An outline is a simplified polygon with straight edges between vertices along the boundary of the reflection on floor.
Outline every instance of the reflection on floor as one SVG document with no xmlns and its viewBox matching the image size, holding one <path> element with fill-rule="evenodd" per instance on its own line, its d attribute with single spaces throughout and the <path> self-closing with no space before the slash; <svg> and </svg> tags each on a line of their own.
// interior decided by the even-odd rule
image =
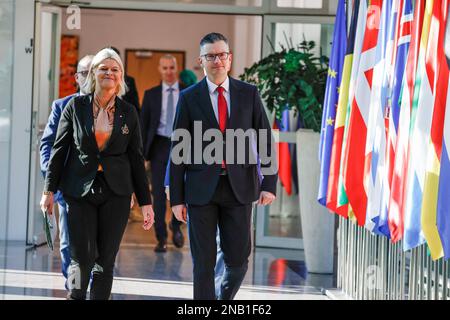
<svg viewBox="0 0 450 320">
<path fill-rule="evenodd" d="M 181 249 L 174 248 L 169 239 L 169 249 L 167 253 L 154 253 L 154 231 L 147 233 L 142 230 L 141 224 L 136 222 L 128 225 L 116 262 L 115 275 L 112 298 L 117 300 L 128 299 L 138 300 L 163 299 L 192 299 L 192 262 L 188 245 Z M 322 289 L 332 288 L 333 275 L 308 275 L 302 251 L 256 248 L 252 253 L 249 262 L 249 269 L 241 289 L 236 298 L 253 300 L 272 299 L 327 299 Z M 24 246 L 15 243 L 0 245 L 0 299 L 64 299 L 66 292 L 64 288 L 64 280 L 60 273 L 60 261 L 58 248 L 52 253 L 44 246 L 26 251 Z"/>
</svg>

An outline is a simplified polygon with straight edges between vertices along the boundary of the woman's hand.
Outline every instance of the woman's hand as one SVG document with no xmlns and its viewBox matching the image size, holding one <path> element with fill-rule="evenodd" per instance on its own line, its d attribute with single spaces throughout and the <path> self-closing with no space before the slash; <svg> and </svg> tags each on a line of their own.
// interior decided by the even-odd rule
<svg viewBox="0 0 450 320">
<path fill-rule="evenodd" d="M 155 216 L 152 205 L 144 205 L 146 206 L 142 206 L 141 209 L 144 219 L 144 223 L 143 227 L 146 231 L 150 230 L 152 226 L 154 223 L 154 216 Z"/>
<path fill-rule="evenodd" d="M 41 198 L 40 205 L 41 209 L 43 213 L 47 212 L 50 215 L 52 215 L 52 213 L 54 202 L 54 196 L 52 192 L 51 192 L 47 194 L 43 194 Z"/>
</svg>

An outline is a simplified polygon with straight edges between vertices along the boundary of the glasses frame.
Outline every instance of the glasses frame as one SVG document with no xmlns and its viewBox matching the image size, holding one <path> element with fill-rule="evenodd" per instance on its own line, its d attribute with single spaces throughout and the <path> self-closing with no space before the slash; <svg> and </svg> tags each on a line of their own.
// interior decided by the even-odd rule
<svg viewBox="0 0 450 320">
<path fill-rule="evenodd" d="M 83 76 L 83 77 L 87 77 L 89 73 L 89 70 L 82 70 L 84 71 L 79 71 L 78 73 L 78 71 L 74 74 L 79 74 Z"/>
<path fill-rule="evenodd" d="M 203 57 L 204 57 L 206 61 L 212 62 L 216 60 L 216 58 L 219 58 L 219 60 L 224 61 L 228 59 L 231 53 L 229 52 L 220 52 L 222 53 L 214 54 L 205 54 L 200 56 Z M 219 56 L 222 55 L 225 54 L 225 56 L 223 59 Z M 207 57 L 208 56 L 213 56 L 212 60 Z"/>
</svg>

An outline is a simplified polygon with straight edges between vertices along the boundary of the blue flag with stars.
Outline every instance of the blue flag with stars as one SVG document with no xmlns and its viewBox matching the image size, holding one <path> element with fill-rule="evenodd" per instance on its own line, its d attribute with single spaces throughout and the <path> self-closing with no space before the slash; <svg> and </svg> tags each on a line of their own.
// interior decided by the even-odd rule
<svg viewBox="0 0 450 320">
<path fill-rule="evenodd" d="M 319 150 L 319 159 L 321 167 L 318 200 L 322 205 L 326 206 L 330 161 L 333 141 L 336 112 L 339 94 L 339 88 L 342 77 L 342 72 L 346 50 L 347 36 L 347 27 L 345 4 L 345 0 L 339 0 L 336 16 L 331 55 L 330 55 L 328 75 L 327 79 L 323 110 L 320 145 Z"/>
</svg>

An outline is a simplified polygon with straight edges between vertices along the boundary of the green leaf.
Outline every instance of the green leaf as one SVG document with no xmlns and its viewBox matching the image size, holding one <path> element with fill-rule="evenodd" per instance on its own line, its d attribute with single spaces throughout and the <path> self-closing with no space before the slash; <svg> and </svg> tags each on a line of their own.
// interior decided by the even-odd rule
<svg viewBox="0 0 450 320">
<path fill-rule="evenodd" d="M 244 72 L 240 77 L 240 79 L 256 85 L 267 107 L 271 112 L 275 111 L 275 117 L 280 120 L 283 109 L 287 104 L 289 109 L 293 109 L 303 121 L 305 128 L 312 129 L 316 131 L 320 131 L 322 112 L 322 106 L 324 98 L 326 81 L 328 72 L 328 57 L 324 56 L 315 56 L 312 51 L 315 46 L 314 42 L 305 40 L 295 46 L 289 43 L 283 47 L 282 51 L 273 53 L 248 68 L 245 68 Z"/>
</svg>

